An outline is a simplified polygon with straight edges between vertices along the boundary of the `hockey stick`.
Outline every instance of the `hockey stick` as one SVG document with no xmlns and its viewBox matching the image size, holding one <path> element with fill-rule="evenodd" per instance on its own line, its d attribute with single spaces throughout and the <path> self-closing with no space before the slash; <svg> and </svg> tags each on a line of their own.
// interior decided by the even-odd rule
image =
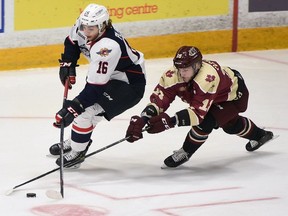
<svg viewBox="0 0 288 216">
<path fill-rule="evenodd" d="M 60 192 L 62 197 L 64 198 L 64 188 L 63 171 L 64 173 L 63 164 L 63 158 L 64 150 L 63 152 L 64 145 L 63 147 L 64 135 L 64 123 L 62 120 L 60 131 L 60 165 L 59 167 L 41 175 L 28 181 L 16 186 L 12 189 L 9 190 L 4 194 L 9 195 L 13 192 L 13 190 L 21 186 L 38 179 L 43 177 L 58 170 L 60 170 Z M 65 103 L 67 99 L 69 87 L 69 79 L 66 79 L 64 87 L 63 103 L 62 108 L 63 108 Z"/>
<path fill-rule="evenodd" d="M 11 189 L 9 190 L 5 193 L 7 196 L 13 193 L 15 189 L 16 189 L 22 186 L 39 179 L 59 170 L 60 170 L 60 167 L 58 167 L 56 168 L 38 176 L 25 182 L 15 186 Z M 125 137 L 115 142 L 97 150 L 88 154 L 84 157 L 85 159 L 91 156 L 103 151 L 127 140 L 130 137 Z M 46 194 L 48 197 L 56 199 L 61 198 L 58 194 L 56 196 L 56 192 L 50 191 L 49 193 L 47 190 Z M 63 166 L 64 167 L 68 167 L 73 166 L 79 163 L 80 162 L 75 161 L 72 163 L 70 162 Z M 145 128 L 141 131 L 143 132 L 147 130 L 149 128 Z"/>
<path fill-rule="evenodd" d="M 64 172 L 63 168 L 63 164 L 64 144 L 63 145 L 64 137 L 64 123 L 62 120 L 61 124 L 60 135 L 60 192 L 63 199 L 64 197 L 64 183 L 63 172 Z M 67 99 L 69 86 L 69 79 L 67 78 L 65 82 L 64 91 L 63 99 L 63 103 L 62 108 L 64 108 L 65 103 Z"/>
</svg>

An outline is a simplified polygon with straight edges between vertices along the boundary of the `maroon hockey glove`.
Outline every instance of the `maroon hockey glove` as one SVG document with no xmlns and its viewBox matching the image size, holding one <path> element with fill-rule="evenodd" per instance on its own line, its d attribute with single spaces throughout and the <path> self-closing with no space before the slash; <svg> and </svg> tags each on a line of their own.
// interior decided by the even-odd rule
<svg viewBox="0 0 288 216">
<path fill-rule="evenodd" d="M 64 106 L 61 110 L 56 113 L 55 120 L 56 120 L 53 124 L 55 127 L 60 128 L 63 121 L 64 127 L 65 127 L 69 126 L 77 116 L 81 114 L 84 110 L 82 106 L 76 98 L 76 100 L 74 99 L 73 101 L 69 100 L 65 101 Z"/>
<path fill-rule="evenodd" d="M 149 125 L 147 132 L 151 134 L 163 132 L 165 130 L 167 130 L 174 127 L 176 122 L 175 120 L 176 120 L 175 118 L 171 118 L 168 114 L 164 113 L 162 113 L 157 116 L 151 118 L 148 122 L 148 127 Z"/>
<path fill-rule="evenodd" d="M 69 80 L 69 89 L 73 88 L 72 87 L 76 82 L 76 67 L 79 65 L 76 65 L 71 62 L 59 59 L 60 66 L 59 73 L 59 77 L 63 85 L 65 86 L 65 82 L 68 77 Z"/>
<path fill-rule="evenodd" d="M 126 132 L 126 137 L 128 137 L 127 141 L 133 143 L 133 142 L 138 140 L 142 138 L 143 138 L 142 129 L 146 124 L 146 122 L 143 117 L 142 119 L 140 116 L 132 116 L 130 120 L 130 123 Z"/>
</svg>

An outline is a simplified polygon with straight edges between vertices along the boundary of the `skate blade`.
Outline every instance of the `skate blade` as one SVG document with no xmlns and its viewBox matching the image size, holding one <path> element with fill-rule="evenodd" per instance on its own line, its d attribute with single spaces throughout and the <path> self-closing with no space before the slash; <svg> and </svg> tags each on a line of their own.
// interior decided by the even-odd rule
<svg viewBox="0 0 288 216">
<path fill-rule="evenodd" d="M 160 168 L 164 170 L 164 169 L 169 170 L 177 169 L 177 167 L 168 167 L 167 165 L 163 164 Z"/>
<path fill-rule="evenodd" d="M 54 159 L 59 157 L 59 155 L 57 155 L 47 154 L 46 157 L 49 158 L 54 158 Z"/>
<path fill-rule="evenodd" d="M 278 138 L 280 135 L 273 135 L 272 139 L 268 140 L 268 141 L 262 145 L 265 145 L 271 141 L 272 141 Z"/>
<path fill-rule="evenodd" d="M 253 150 L 248 150 L 246 146 L 246 150 L 249 152 L 253 152 L 257 150 L 271 141 L 272 141 L 278 138 L 280 135 L 273 135 L 273 137 L 269 140 L 257 148 Z"/>
<path fill-rule="evenodd" d="M 57 155 L 47 154 L 46 157 L 51 158 L 57 158 L 61 156 L 59 155 Z M 67 154 L 68 152 L 64 153 L 63 152 L 63 156 Z"/>
<path fill-rule="evenodd" d="M 64 169 L 69 170 L 73 169 L 71 170 L 76 169 L 77 169 L 81 167 L 81 163 L 76 164 L 71 166 L 65 167 L 64 165 Z"/>
</svg>

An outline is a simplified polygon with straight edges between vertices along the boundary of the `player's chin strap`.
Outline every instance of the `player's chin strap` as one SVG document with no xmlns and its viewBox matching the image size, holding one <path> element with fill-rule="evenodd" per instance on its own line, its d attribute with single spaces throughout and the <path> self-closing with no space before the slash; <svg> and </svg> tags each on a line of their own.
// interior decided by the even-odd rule
<svg viewBox="0 0 288 216">
<path fill-rule="evenodd" d="M 7 196 L 13 193 L 15 189 L 41 178 L 47 175 L 57 171 L 60 170 L 60 167 L 58 167 L 54 169 L 40 175 L 36 177 L 25 182 L 15 186 L 11 189 L 9 190 L 5 193 Z M 91 156 L 103 151 L 116 145 L 121 143 L 129 138 L 129 136 L 124 138 L 123 138 L 115 142 L 97 150 L 92 152 L 91 153 L 86 155 L 85 158 L 91 157 Z M 74 161 L 72 164 L 71 162 L 64 165 L 64 167 L 68 167 L 73 166 L 79 163 L 80 162 Z M 145 127 L 142 131 L 142 132 L 147 131 L 148 127 Z M 62 195 L 61 197 L 63 198 Z M 82 159 L 81 161 L 83 161 Z"/>
</svg>

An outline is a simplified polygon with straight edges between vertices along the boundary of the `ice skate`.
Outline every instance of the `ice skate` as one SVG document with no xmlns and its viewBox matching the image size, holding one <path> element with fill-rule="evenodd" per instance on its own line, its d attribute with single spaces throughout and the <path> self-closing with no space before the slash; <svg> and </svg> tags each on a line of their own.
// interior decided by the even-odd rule
<svg viewBox="0 0 288 216">
<path fill-rule="evenodd" d="M 246 150 L 250 152 L 253 151 L 257 150 L 259 148 L 266 143 L 274 138 L 274 136 L 272 132 L 270 131 L 265 131 L 265 133 L 258 141 L 254 140 L 250 140 L 246 145 Z"/>
<path fill-rule="evenodd" d="M 53 144 L 49 149 L 50 154 L 54 156 L 56 156 L 60 155 L 61 148 L 60 143 L 55 143 L 57 144 Z M 68 139 L 64 141 L 63 144 L 63 153 L 65 154 L 71 151 L 71 141 L 72 140 Z"/>
<path fill-rule="evenodd" d="M 63 166 L 66 168 L 79 168 L 81 163 L 83 163 L 85 159 L 85 156 L 92 142 L 92 140 L 90 140 L 85 150 L 83 151 L 79 151 L 79 152 L 72 149 L 71 150 L 71 151 L 64 155 L 63 156 Z M 59 167 L 60 165 L 60 158 L 59 158 L 56 161 L 56 163 Z"/>
<path fill-rule="evenodd" d="M 181 149 L 174 151 L 173 154 L 168 157 L 164 160 L 164 164 L 160 167 L 163 169 L 170 168 L 175 168 L 184 163 L 188 161 L 192 155 L 193 154 L 186 153 L 182 147 Z"/>
</svg>

